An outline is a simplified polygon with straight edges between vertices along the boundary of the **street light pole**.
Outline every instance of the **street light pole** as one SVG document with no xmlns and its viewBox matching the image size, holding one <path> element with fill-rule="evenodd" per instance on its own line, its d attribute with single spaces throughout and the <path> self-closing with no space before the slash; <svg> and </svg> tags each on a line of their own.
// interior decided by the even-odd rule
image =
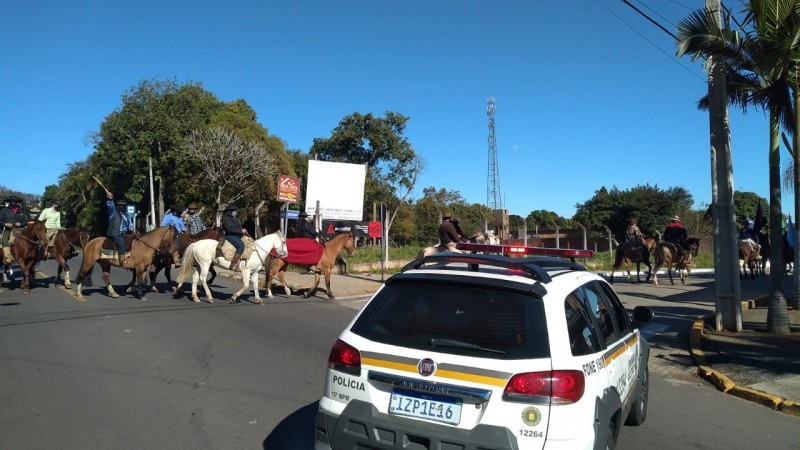
<svg viewBox="0 0 800 450">
<path fill-rule="evenodd" d="M 709 56 L 708 90 L 709 106 L 711 165 L 712 171 L 712 220 L 714 235 L 714 258 L 716 298 L 715 309 L 715 329 L 719 331 L 723 330 L 738 332 L 742 330 L 741 290 L 738 277 L 739 272 L 738 257 L 734 252 L 736 247 L 735 211 L 733 191 L 733 177 L 727 104 L 727 92 L 722 64 L 714 64 Z M 720 0 L 705 0 L 706 10 L 710 11 L 717 24 L 721 23 Z"/>
</svg>

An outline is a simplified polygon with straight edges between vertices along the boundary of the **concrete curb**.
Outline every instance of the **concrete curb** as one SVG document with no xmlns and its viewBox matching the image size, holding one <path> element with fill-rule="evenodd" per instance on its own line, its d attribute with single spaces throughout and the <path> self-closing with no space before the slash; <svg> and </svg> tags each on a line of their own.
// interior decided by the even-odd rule
<svg viewBox="0 0 800 450">
<path fill-rule="evenodd" d="M 720 391 L 746 400 L 751 401 L 794 416 L 800 417 L 800 404 L 765 392 L 743 386 L 739 386 L 725 375 L 714 369 L 708 364 L 702 349 L 703 334 L 706 320 L 715 318 L 713 313 L 699 318 L 694 322 L 690 333 L 689 346 L 690 353 L 698 368 L 698 376 L 710 382 Z M 742 308 L 752 308 L 761 298 L 743 301 Z"/>
</svg>

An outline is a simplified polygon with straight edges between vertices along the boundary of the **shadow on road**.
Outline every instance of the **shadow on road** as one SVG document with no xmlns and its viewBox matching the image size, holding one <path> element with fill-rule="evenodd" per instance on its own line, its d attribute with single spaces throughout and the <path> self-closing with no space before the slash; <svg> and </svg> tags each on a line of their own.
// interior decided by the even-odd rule
<svg viewBox="0 0 800 450">
<path fill-rule="evenodd" d="M 310 449 L 314 447 L 314 425 L 315 415 L 318 409 L 318 401 L 303 407 L 288 416 L 279 423 L 266 438 L 263 443 L 263 449 Z"/>
</svg>

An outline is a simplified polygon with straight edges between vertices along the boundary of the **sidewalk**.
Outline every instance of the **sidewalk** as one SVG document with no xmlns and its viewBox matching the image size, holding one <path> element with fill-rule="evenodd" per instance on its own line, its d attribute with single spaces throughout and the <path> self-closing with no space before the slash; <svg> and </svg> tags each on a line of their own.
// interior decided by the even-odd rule
<svg viewBox="0 0 800 450">
<path fill-rule="evenodd" d="M 766 333 L 769 296 L 764 295 L 743 302 L 742 313 L 742 331 L 738 333 L 714 331 L 714 314 L 696 319 L 690 335 L 690 351 L 698 367 L 698 375 L 712 383 L 721 391 L 793 415 L 800 417 L 800 311 L 792 310 L 788 311 L 791 327 L 790 335 L 778 335 Z"/>
</svg>

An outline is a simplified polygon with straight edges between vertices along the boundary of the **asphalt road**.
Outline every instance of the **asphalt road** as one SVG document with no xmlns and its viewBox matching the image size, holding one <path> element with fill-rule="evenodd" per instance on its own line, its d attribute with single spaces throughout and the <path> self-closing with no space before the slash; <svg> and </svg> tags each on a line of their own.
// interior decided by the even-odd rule
<svg viewBox="0 0 800 450">
<path fill-rule="evenodd" d="M 340 331 L 351 320 L 360 303 L 356 298 L 332 303 L 325 300 L 277 297 L 261 307 L 245 301 L 237 304 L 223 302 L 195 304 L 168 294 L 149 294 L 146 302 L 131 297 L 108 298 L 95 272 L 95 287 L 85 289 L 85 302 L 59 287 L 37 285 L 27 297 L 18 290 L 0 292 L 0 449 L 139 449 L 143 448 L 198 449 L 304 449 L 313 448 L 313 418 L 321 392 L 329 349 Z M 703 302 L 691 299 L 692 280 L 689 285 L 657 288 L 620 283 L 616 285 L 628 305 L 650 304 L 660 317 L 644 329 L 656 346 L 651 363 L 651 401 L 647 424 L 638 428 L 624 428 L 618 448 L 666 448 L 729 449 L 768 446 L 772 448 L 800 448 L 797 437 L 798 419 L 721 393 L 692 374 L 684 337 L 673 328 L 713 307 L 713 299 Z M 226 298 L 236 290 L 233 283 L 221 278 L 211 288 Z M 118 287 L 129 282 L 128 274 L 114 267 L 111 279 Z M 56 266 L 48 261 L 40 265 L 40 275 L 51 281 Z"/>
</svg>

